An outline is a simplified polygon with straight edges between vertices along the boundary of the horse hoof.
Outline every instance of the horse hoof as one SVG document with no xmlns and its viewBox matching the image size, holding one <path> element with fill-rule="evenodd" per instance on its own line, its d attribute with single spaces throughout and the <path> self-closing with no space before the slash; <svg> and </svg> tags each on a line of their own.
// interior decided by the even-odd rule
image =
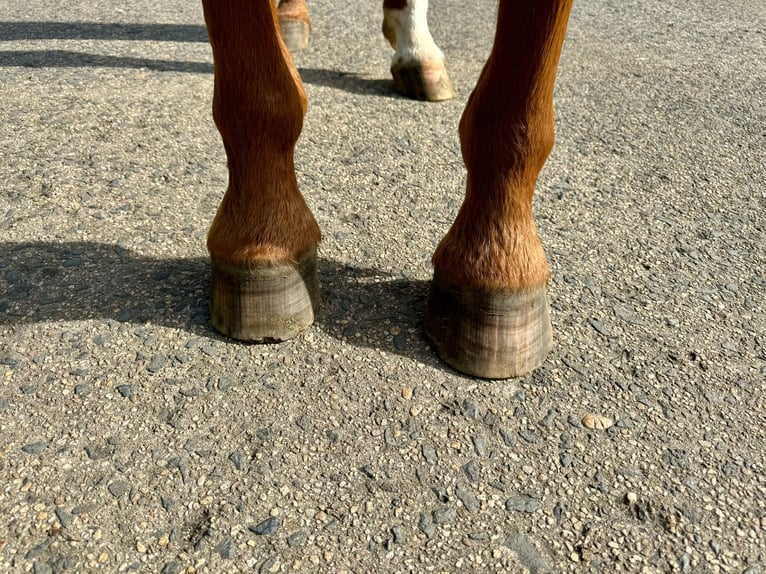
<svg viewBox="0 0 766 574">
<path fill-rule="evenodd" d="M 425 333 L 444 361 L 461 372 L 478 377 L 496 379 L 522 376 L 541 365 L 552 346 L 551 326 L 545 285 L 522 291 L 481 291 L 476 289 L 445 284 L 435 277 L 432 285 L 425 318 Z"/>
<path fill-rule="evenodd" d="M 308 46 L 310 33 L 310 25 L 305 21 L 293 19 L 280 18 L 279 21 L 281 37 L 288 49 L 292 52 L 300 51 Z"/>
<path fill-rule="evenodd" d="M 399 64 L 391 66 L 391 71 L 396 91 L 412 99 L 431 101 L 441 101 L 453 98 L 455 94 L 444 64 L 440 62 L 436 64 Z"/>
<path fill-rule="evenodd" d="M 299 258 L 296 262 L 278 262 L 260 261 L 231 263 L 212 256 L 211 319 L 214 327 L 223 334 L 236 339 L 255 342 L 279 342 L 295 337 L 312 324 L 319 300 L 316 250 L 314 249 Z"/>
</svg>

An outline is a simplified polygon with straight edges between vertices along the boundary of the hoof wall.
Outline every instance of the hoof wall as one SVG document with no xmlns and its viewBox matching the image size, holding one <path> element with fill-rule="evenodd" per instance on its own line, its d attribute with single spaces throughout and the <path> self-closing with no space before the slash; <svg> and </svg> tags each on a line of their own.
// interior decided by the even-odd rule
<svg viewBox="0 0 766 574">
<path fill-rule="evenodd" d="M 483 378 L 508 378 L 524 375 L 541 365 L 552 346 L 551 324 L 545 286 L 519 292 L 483 292 L 471 289 L 445 285 L 435 278 L 431 290 L 425 318 L 425 332 L 440 356 L 447 364 L 464 373 Z"/>
<path fill-rule="evenodd" d="M 280 33 L 283 40 L 288 49 L 292 52 L 296 52 L 306 48 L 308 46 L 310 33 L 310 25 L 302 20 L 288 19 L 279 18 Z"/>
<path fill-rule="evenodd" d="M 211 318 L 214 327 L 223 334 L 236 339 L 255 342 L 279 342 L 295 337 L 312 324 L 319 297 L 316 254 L 314 250 L 300 257 L 297 262 L 263 262 L 231 263 L 212 257 Z"/>
<path fill-rule="evenodd" d="M 441 101 L 453 98 L 455 94 L 446 69 L 443 65 L 431 66 L 416 65 L 400 66 L 394 65 L 391 69 L 395 90 L 401 94 L 413 99 L 428 101 Z"/>
</svg>

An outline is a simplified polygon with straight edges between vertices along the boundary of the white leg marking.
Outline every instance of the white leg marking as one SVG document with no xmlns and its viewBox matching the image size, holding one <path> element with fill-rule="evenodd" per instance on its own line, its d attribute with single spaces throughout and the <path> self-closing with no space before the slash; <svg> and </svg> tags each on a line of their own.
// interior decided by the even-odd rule
<svg viewBox="0 0 766 574">
<path fill-rule="evenodd" d="M 388 27 L 395 35 L 395 53 L 392 59 L 392 66 L 398 67 L 418 64 L 444 62 L 443 54 L 434 41 L 428 28 L 427 19 L 428 0 L 408 0 L 407 4 L 403 10 L 389 9 L 384 9 L 384 27 Z"/>
</svg>

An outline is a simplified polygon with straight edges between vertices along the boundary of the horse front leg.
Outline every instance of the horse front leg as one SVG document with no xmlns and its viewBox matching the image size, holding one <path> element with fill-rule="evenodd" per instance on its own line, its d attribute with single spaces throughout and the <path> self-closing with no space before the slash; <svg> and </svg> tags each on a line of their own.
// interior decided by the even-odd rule
<svg viewBox="0 0 766 574">
<path fill-rule="evenodd" d="M 306 96 L 290 55 L 280 38 L 276 11 L 271 1 L 229 0 L 202 0 L 214 61 L 214 84 L 213 115 L 224 144 L 229 170 L 229 184 L 210 229 L 207 242 L 212 264 L 211 318 L 214 326 L 223 333 L 238 339 L 257 341 L 276 341 L 293 337 L 312 323 L 318 299 L 318 281 L 316 269 L 316 248 L 320 238 L 318 226 L 298 189 L 293 160 L 294 147 L 300 133 L 306 109 Z"/>
<path fill-rule="evenodd" d="M 428 0 L 384 0 L 383 34 L 395 50 L 392 60 L 391 69 L 395 89 L 403 95 L 415 99 L 433 101 L 447 100 L 455 96 L 446 68 L 443 54 L 434 41 L 428 27 L 427 20 Z"/>
<path fill-rule="evenodd" d="M 433 255 L 434 278 L 425 321 L 426 332 L 445 361 L 461 371 L 481 377 L 502 378 L 522 375 L 540 365 L 551 348 L 552 340 L 546 288 L 550 272 L 532 215 L 532 200 L 537 177 L 552 148 L 554 137 L 553 92 L 557 65 L 565 35 L 572 0 L 501 0 L 494 46 L 460 122 L 461 147 L 468 174 L 465 199 L 455 221 Z"/>
</svg>

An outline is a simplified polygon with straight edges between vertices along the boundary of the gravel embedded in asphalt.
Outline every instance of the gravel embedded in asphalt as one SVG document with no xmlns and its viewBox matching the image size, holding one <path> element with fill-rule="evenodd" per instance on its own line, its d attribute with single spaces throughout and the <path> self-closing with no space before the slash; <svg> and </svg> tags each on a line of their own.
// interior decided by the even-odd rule
<svg viewBox="0 0 766 574">
<path fill-rule="evenodd" d="M 466 180 L 456 131 L 459 117 L 491 45 L 494 2 L 431 4 L 431 31 L 445 53 L 457 96 L 436 106 L 396 96 L 389 77 L 390 49 L 380 34 L 379 4 L 312 3 L 312 45 L 295 57 L 311 102 L 295 157 L 299 183 L 323 231 L 319 265 L 323 301 L 315 325 L 298 339 L 271 346 L 236 344 L 212 331 L 208 307 L 209 273 L 205 236 L 228 180 L 223 149 L 211 116 L 212 62 L 199 4 L 174 1 L 148 6 L 129 2 L 4 3 L 0 13 L 0 399 L 0 572 L 326 572 L 766 572 L 766 393 L 764 213 L 766 16 L 761 2 L 701 3 L 575 1 L 556 90 L 557 143 L 539 181 L 534 211 L 553 274 L 549 290 L 556 345 L 544 365 L 533 374 L 512 381 L 482 381 L 459 375 L 439 361 L 420 333 L 434 249 L 460 207 Z"/>
</svg>

